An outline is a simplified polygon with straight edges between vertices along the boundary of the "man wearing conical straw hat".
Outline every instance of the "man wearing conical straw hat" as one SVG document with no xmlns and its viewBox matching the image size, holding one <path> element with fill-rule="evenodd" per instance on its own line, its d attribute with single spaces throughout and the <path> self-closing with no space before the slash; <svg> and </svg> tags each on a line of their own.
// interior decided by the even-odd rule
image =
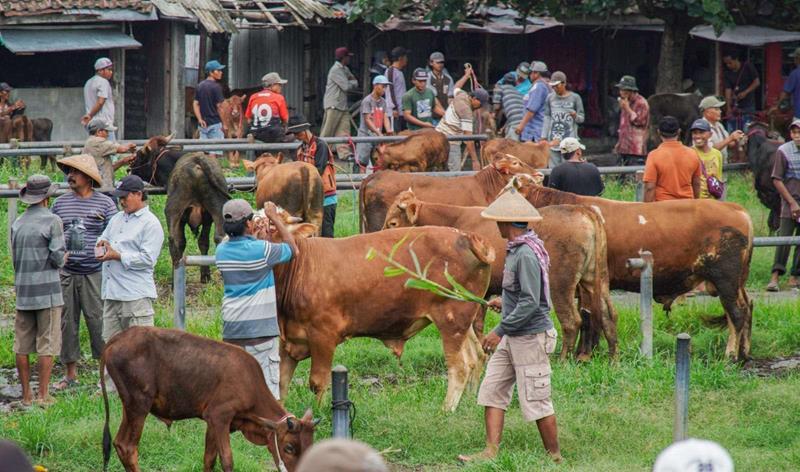
<svg viewBox="0 0 800 472">
<path fill-rule="evenodd" d="M 478 404 L 485 406 L 486 447 L 482 452 L 469 456 L 458 456 L 463 461 L 492 459 L 497 455 L 502 435 L 505 413 L 511 401 L 513 388 L 516 382 L 520 407 L 525 420 L 536 423 L 545 448 L 552 459 L 557 463 L 561 461 L 556 419 L 551 397 L 549 354 L 555 351 L 557 333 L 549 315 L 549 258 L 542 242 L 528 224 L 542 220 L 540 213 L 516 189 L 513 182 L 480 214 L 485 218 L 496 221 L 501 234 L 508 242 L 502 286 L 502 306 L 494 300 L 489 304 L 502 309 L 502 319 L 499 325 L 484 338 L 483 347 L 491 356 L 478 396 Z"/>
</svg>

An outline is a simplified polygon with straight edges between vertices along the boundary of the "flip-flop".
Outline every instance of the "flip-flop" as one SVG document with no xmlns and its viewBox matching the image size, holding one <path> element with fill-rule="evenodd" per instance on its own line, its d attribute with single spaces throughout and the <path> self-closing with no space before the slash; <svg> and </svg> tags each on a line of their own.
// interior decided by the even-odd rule
<svg viewBox="0 0 800 472">
<path fill-rule="evenodd" d="M 52 385 L 51 390 L 54 392 L 62 392 L 80 386 L 80 382 L 76 379 L 70 379 L 65 377 L 58 382 Z"/>
<path fill-rule="evenodd" d="M 46 409 L 56 403 L 56 399 L 51 396 L 49 396 L 45 399 L 35 399 L 33 402 L 34 405 L 44 409 Z"/>
<path fill-rule="evenodd" d="M 779 284 L 776 282 L 772 281 L 767 284 L 765 291 L 770 292 L 777 292 L 781 289 L 779 289 Z"/>
</svg>

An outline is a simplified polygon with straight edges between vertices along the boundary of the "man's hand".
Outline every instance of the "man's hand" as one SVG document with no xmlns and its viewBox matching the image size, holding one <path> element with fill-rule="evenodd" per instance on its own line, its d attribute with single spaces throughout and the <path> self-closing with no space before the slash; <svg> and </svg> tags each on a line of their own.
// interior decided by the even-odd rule
<svg viewBox="0 0 800 472">
<path fill-rule="evenodd" d="M 521 137 L 523 130 L 524 129 L 520 126 L 517 126 L 514 130 L 517 135 Z"/>
<path fill-rule="evenodd" d="M 120 159 L 116 162 L 120 162 L 124 165 L 127 165 L 132 163 L 135 159 L 135 156 L 133 155 L 128 155 Z"/>
<path fill-rule="evenodd" d="M 619 104 L 622 109 L 629 110 L 630 108 L 630 103 L 628 99 L 627 98 L 619 97 Z"/>
<path fill-rule="evenodd" d="M 577 112 L 573 111 L 571 111 L 570 113 L 569 111 L 569 114 L 574 120 L 577 116 Z"/>
<path fill-rule="evenodd" d="M 800 203 L 799 205 L 797 201 L 792 201 L 790 204 L 790 210 L 792 217 L 795 221 L 800 221 Z"/>
<path fill-rule="evenodd" d="M 81 122 L 84 126 L 88 125 L 89 121 L 91 121 L 91 117 L 88 113 L 81 118 Z"/>
<path fill-rule="evenodd" d="M 744 99 L 748 94 L 747 95 L 746 91 L 745 91 L 738 93 L 736 96 L 737 99 L 740 100 Z"/>
<path fill-rule="evenodd" d="M 491 331 L 484 339 L 482 346 L 486 353 L 491 353 L 495 351 L 498 345 L 501 340 L 501 337 L 497 335 L 494 331 Z"/>
<path fill-rule="evenodd" d="M 199 118 L 198 123 L 201 128 L 207 128 L 207 124 L 205 120 Z"/>
<path fill-rule="evenodd" d="M 277 206 L 271 201 L 264 204 L 264 208 L 265 214 L 270 221 L 274 221 L 279 219 L 278 210 Z"/>
<path fill-rule="evenodd" d="M 554 147 L 559 147 L 561 141 L 559 138 L 555 138 L 549 142 L 550 147 L 556 148 Z"/>
<path fill-rule="evenodd" d="M 737 141 L 741 139 L 745 136 L 744 132 L 741 130 L 734 130 L 730 135 L 733 140 Z"/>
<path fill-rule="evenodd" d="M 108 241 L 102 240 L 97 243 L 97 247 L 105 247 L 106 251 L 104 255 L 96 259 L 102 262 L 114 260 L 121 260 L 120 254 L 115 250 L 113 248 Z"/>
<path fill-rule="evenodd" d="M 433 128 L 435 127 L 432 123 L 428 122 L 423 122 L 423 126 L 421 127 L 429 128 Z"/>
<path fill-rule="evenodd" d="M 397 110 L 393 110 L 392 114 L 395 118 L 399 117 L 399 112 Z"/>
<path fill-rule="evenodd" d="M 494 309 L 492 310 L 498 311 L 502 310 L 502 298 L 500 297 L 495 297 L 487 303 L 488 307 Z"/>
</svg>

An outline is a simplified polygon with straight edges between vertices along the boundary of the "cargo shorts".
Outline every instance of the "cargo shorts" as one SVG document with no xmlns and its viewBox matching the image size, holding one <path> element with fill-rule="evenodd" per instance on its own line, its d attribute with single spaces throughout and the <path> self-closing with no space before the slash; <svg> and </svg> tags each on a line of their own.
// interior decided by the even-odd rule
<svg viewBox="0 0 800 472">
<path fill-rule="evenodd" d="M 22 355 L 37 354 L 41 356 L 54 356 L 59 355 L 61 348 L 61 316 L 62 306 L 35 310 L 17 310 L 15 320 L 15 330 L 13 350 L 16 354 Z"/>
<path fill-rule="evenodd" d="M 103 316 L 102 339 L 106 343 L 116 334 L 125 330 L 133 326 L 146 326 L 150 327 L 154 326 L 154 310 L 152 306 L 152 301 L 149 297 L 131 301 L 104 300 L 103 309 Z"/>
<path fill-rule="evenodd" d="M 551 369 L 548 355 L 555 351 L 557 336 L 556 329 L 550 329 L 545 332 L 520 336 L 504 336 L 489 360 L 484 378 L 478 394 L 478 405 L 497 408 L 506 411 L 512 399 L 513 387 L 516 382 L 521 412 L 525 420 L 532 422 L 555 414 L 551 397 Z"/>
<path fill-rule="evenodd" d="M 276 400 L 280 400 L 280 367 L 279 338 L 276 336 L 265 342 L 255 345 L 247 345 L 242 347 L 257 360 L 262 370 L 267 385 Z"/>
</svg>

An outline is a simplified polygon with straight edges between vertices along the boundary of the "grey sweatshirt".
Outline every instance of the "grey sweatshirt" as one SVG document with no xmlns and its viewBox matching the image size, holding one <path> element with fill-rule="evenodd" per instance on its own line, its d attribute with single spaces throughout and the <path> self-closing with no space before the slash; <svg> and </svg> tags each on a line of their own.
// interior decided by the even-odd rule
<svg viewBox="0 0 800 472">
<path fill-rule="evenodd" d="M 570 92 L 565 96 L 561 96 L 554 92 L 546 98 L 543 113 L 544 117 L 544 121 L 542 133 L 542 139 L 552 140 L 557 139 L 562 140 L 567 137 L 578 137 L 578 124 L 583 123 L 585 118 L 583 104 L 580 96 L 576 93 Z M 574 119 L 570 112 L 576 112 Z"/>
<path fill-rule="evenodd" d="M 539 261 L 531 248 L 524 244 L 511 248 L 507 253 L 504 268 L 502 302 L 503 306 L 501 323 L 494 330 L 498 336 L 519 336 L 543 332 L 554 327 L 549 315 L 549 305 L 546 296 L 542 298 L 543 285 Z"/>
</svg>

